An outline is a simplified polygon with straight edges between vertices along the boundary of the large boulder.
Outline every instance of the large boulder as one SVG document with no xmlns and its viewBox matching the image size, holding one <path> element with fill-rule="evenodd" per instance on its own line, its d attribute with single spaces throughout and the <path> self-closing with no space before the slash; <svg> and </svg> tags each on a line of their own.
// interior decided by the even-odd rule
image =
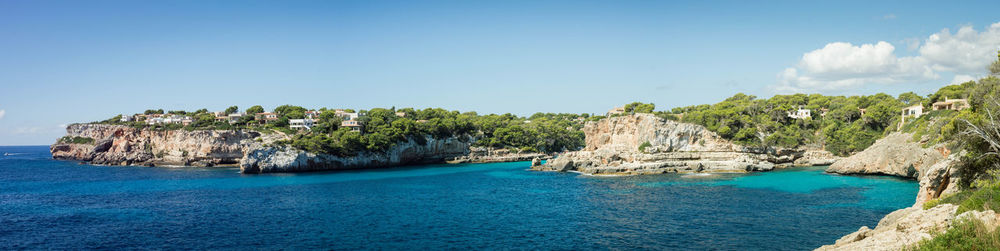
<svg viewBox="0 0 1000 251">
<path fill-rule="evenodd" d="M 945 158 L 943 154 L 932 148 L 923 148 L 919 143 L 911 141 L 912 134 L 896 132 L 877 141 L 871 146 L 863 151 L 844 159 L 834 162 L 825 172 L 844 174 L 863 174 L 890 175 L 917 179 L 921 171 Z"/>
</svg>

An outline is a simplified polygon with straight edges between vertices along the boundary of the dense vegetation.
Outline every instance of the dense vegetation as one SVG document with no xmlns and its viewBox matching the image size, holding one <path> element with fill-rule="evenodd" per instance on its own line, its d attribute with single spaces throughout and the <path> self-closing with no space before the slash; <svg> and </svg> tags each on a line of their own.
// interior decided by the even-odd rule
<svg viewBox="0 0 1000 251">
<path fill-rule="evenodd" d="M 92 144 L 96 141 L 93 138 L 76 136 L 70 137 L 72 136 L 65 136 L 61 138 L 60 137 L 59 143 L 77 144 Z"/>
<path fill-rule="evenodd" d="M 805 145 L 812 145 L 822 147 L 835 154 L 846 155 L 864 149 L 889 132 L 896 129 L 902 107 L 921 102 L 920 96 L 912 93 L 905 93 L 896 98 L 883 93 L 869 96 L 827 96 L 816 94 L 777 95 L 769 99 L 759 99 L 755 96 L 739 93 L 717 104 L 682 107 L 671 109 L 671 114 L 681 117 L 681 121 L 703 125 L 725 138 L 740 144 L 752 146 L 797 147 Z M 799 119 L 787 116 L 801 108 L 811 110 L 811 116 Z"/>
<path fill-rule="evenodd" d="M 962 150 L 960 164 L 950 168 L 958 168 L 962 191 L 925 203 L 924 207 L 929 208 L 942 204 L 958 205 L 957 214 L 969 211 L 1000 210 L 1000 116 L 1000 80 L 995 76 L 1000 75 L 1000 59 L 988 67 L 992 76 L 982 79 L 977 82 L 972 81 L 958 85 L 946 86 L 932 96 L 944 96 L 963 95 L 969 98 L 971 109 L 943 114 L 937 114 L 937 119 L 930 118 L 926 121 L 913 121 L 916 132 L 924 134 L 921 138 L 931 141 L 948 142 Z M 1000 227 L 990 227 L 977 220 L 966 220 L 956 223 L 944 233 L 937 234 L 934 238 L 922 241 L 910 249 L 918 250 L 1000 250 Z"/>
<path fill-rule="evenodd" d="M 569 114 L 548 114 L 538 113 L 526 119 L 510 114 L 496 115 L 498 114 L 480 115 L 474 112 L 463 113 L 441 109 L 429 109 L 418 110 L 407 108 L 399 110 L 377 108 L 366 111 L 367 115 L 361 118 L 364 128 L 364 133 L 354 132 L 346 128 L 339 128 L 339 120 L 333 116 L 320 115 L 320 120 L 312 133 L 298 133 L 287 143 L 304 150 L 345 156 L 349 156 L 365 151 L 384 151 L 398 143 L 412 140 L 419 144 L 424 144 L 428 138 L 439 139 L 460 136 L 475 140 L 474 146 L 505 148 L 530 152 L 554 152 L 568 150 L 575 150 L 583 146 L 582 119 L 587 115 Z M 404 112 L 405 116 L 397 116 L 395 112 Z"/>
</svg>

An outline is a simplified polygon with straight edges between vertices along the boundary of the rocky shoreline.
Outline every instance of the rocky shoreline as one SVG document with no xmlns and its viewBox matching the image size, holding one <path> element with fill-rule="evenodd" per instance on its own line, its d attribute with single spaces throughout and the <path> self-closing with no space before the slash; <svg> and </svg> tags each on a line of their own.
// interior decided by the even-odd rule
<svg viewBox="0 0 1000 251">
<path fill-rule="evenodd" d="M 723 139 L 715 133 L 702 126 L 663 119 L 650 114 L 637 114 L 610 118 L 586 124 L 583 130 L 586 135 L 586 146 L 583 150 L 560 155 L 543 165 L 534 166 L 533 170 L 562 172 L 573 171 L 594 175 L 627 175 L 704 172 L 741 172 L 768 171 L 776 168 L 796 166 L 828 165 L 836 162 L 839 158 L 825 151 L 818 149 L 791 149 L 759 148 L 740 146 Z"/>
<path fill-rule="evenodd" d="M 911 134 L 893 133 L 863 151 L 836 163 L 826 170 L 831 173 L 858 175 L 887 175 L 917 179 L 919 183 L 919 190 L 913 206 L 895 211 L 885 216 L 874 229 L 863 225 L 858 231 L 845 235 L 833 244 L 822 246 L 816 250 L 899 250 L 913 245 L 922 240 L 932 238 L 934 234 L 944 232 L 960 219 L 973 218 L 995 227 L 1000 220 L 1000 216 L 991 210 L 983 211 L 971 211 L 956 215 L 958 206 L 950 204 L 941 204 L 925 210 L 922 206 L 927 202 L 959 191 L 959 182 L 958 169 L 953 166 L 959 163 L 960 153 L 952 153 L 941 145 L 925 148 L 921 147 L 920 142 L 913 142 Z"/>
</svg>

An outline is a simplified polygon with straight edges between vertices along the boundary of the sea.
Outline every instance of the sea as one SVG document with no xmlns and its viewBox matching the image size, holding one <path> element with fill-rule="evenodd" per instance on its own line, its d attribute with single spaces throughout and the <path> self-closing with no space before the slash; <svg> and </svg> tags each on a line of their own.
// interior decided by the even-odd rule
<svg viewBox="0 0 1000 251">
<path fill-rule="evenodd" d="M 0 146 L 0 250 L 35 249 L 81 249 L 308 250 L 612 250 L 811 250 L 865 226 L 874 227 L 885 214 L 913 204 L 919 185 L 914 181 L 889 177 L 836 175 L 824 173 L 825 167 L 790 168 L 750 174 L 674 174 L 606 177 L 529 170 L 530 162 L 425 165 L 378 169 L 287 174 L 240 174 L 237 168 L 178 168 L 92 165 L 52 159 L 47 146 Z"/>
</svg>

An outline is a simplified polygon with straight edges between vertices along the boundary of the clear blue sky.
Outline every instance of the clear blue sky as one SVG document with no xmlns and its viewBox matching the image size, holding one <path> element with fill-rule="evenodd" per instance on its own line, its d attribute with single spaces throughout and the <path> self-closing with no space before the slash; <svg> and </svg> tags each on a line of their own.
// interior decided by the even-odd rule
<svg viewBox="0 0 1000 251">
<path fill-rule="evenodd" d="M 527 115 L 536 112 L 600 113 L 629 101 L 654 102 L 659 109 L 716 102 L 740 91 L 763 97 L 789 92 L 837 94 L 899 93 L 910 90 L 925 94 L 956 79 L 955 75 L 982 76 L 981 59 L 965 67 L 941 58 L 941 53 L 996 51 L 996 36 L 989 26 L 1000 21 L 1000 1 L 963 2 L 867 1 L 710 1 L 681 2 L 665 1 L 74 1 L 0 0 L 0 145 L 50 144 L 65 132 L 60 125 L 106 119 L 120 113 L 136 113 L 148 108 L 221 110 L 232 104 L 245 108 L 258 103 L 268 109 L 285 103 L 317 108 L 438 107 L 456 110 Z M 819 62 L 807 61 L 804 55 L 836 42 L 850 43 L 846 50 L 825 50 Z M 953 34 L 952 40 L 930 46 L 930 35 Z M 972 37 L 957 34 L 961 27 L 972 27 Z M 783 78 L 781 74 L 796 67 L 797 75 Z M 889 62 L 879 53 L 892 48 Z M 867 49 L 881 40 L 891 44 Z"/>
</svg>

